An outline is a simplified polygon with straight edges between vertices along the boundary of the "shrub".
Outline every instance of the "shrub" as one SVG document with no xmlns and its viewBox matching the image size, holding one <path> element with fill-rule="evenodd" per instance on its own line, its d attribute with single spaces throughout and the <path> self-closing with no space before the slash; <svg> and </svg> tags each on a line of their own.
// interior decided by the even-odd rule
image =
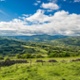
<svg viewBox="0 0 80 80">
<path fill-rule="evenodd" d="M 6 56 L 5 61 L 10 61 L 10 59 L 11 58 L 7 57 Z"/>
<path fill-rule="evenodd" d="M 4 57 L 2 56 L 0 56 L 0 60 L 4 60 Z"/>
<path fill-rule="evenodd" d="M 40 54 L 38 54 L 37 53 L 36 58 L 43 58 L 45 57 Z"/>
</svg>

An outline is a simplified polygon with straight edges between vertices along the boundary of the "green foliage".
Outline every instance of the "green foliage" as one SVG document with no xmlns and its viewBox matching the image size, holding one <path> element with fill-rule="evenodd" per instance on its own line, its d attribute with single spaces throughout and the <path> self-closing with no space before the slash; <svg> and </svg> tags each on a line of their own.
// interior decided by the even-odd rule
<svg viewBox="0 0 80 80">
<path fill-rule="evenodd" d="M 4 60 L 4 57 L 2 56 L 0 56 L 0 60 Z"/>
<path fill-rule="evenodd" d="M 80 37 L 69 37 L 67 38 L 61 39 L 49 41 L 50 42 L 28 42 L 16 40 L 7 38 L 0 38 L 0 54 L 3 55 L 8 55 L 10 57 L 14 57 L 16 56 L 16 58 L 24 58 L 22 59 L 27 58 L 36 58 L 37 56 L 37 58 L 41 57 L 39 58 L 46 57 L 46 56 L 43 56 L 46 54 L 47 56 L 48 57 L 67 57 L 76 56 L 80 56 L 80 45 L 79 47 L 80 41 Z M 16 55 L 17 53 L 19 55 Z"/>
<path fill-rule="evenodd" d="M 68 45 L 75 46 L 80 46 L 80 36 L 76 36 L 72 37 L 69 37 L 61 39 L 53 40 L 51 40 L 51 43 L 53 43 L 57 45 L 63 45 L 70 46 Z"/>
<path fill-rule="evenodd" d="M 32 55 L 28 53 L 21 56 L 24 58 L 32 58 Z"/>
<path fill-rule="evenodd" d="M 15 57 L 19 59 L 23 58 L 22 57 L 22 55 L 20 54 L 16 54 L 16 56 Z"/>
<path fill-rule="evenodd" d="M 10 61 L 10 59 L 7 55 L 4 60 L 6 61 Z"/>
<path fill-rule="evenodd" d="M 21 65 L 23 64 L 17 64 L 7 67 L 2 67 L 0 70 L 0 80 L 80 80 L 80 62 L 75 62 L 61 63 L 62 62 L 56 63 L 52 63 L 54 64 L 50 63 L 46 62 L 45 64 L 44 62 L 44 65 L 38 63 L 34 65 L 33 63 L 32 66 L 29 66 L 28 63 L 26 64 Z"/>
<path fill-rule="evenodd" d="M 0 55 L 3 55 L 1 56 L 0 56 L 0 60 L 4 60 L 3 59 L 8 62 L 9 61 L 13 58 L 11 57 L 16 57 L 18 59 L 27 59 L 32 60 L 30 59 L 32 58 L 42 58 L 46 57 L 46 56 L 51 58 L 52 59 L 54 57 L 71 57 L 80 56 L 80 37 L 70 37 L 66 38 L 57 40 L 54 40 L 50 41 L 52 40 L 47 41 L 43 40 L 46 42 L 27 42 L 13 39 L 5 38 L 0 38 Z M 69 62 L 65 63 L 67 62 L 61 63 L 62 62 L 54 63 L 44 62 L 44 65 L 37 63 L 33 62 L 31 66 L 28 66 L 31 64 L 27 63 L 22 65 L 23 64 L 17 64 L 7 67 L 0 67 L 0 80 L 80 80 L 80 62 Z M 5 58 L 2 56 L 6 56 Z M 32 59 L 34 61 L 36 60 Z"/>
<path fill-rule="evenodd" d="M 36 58 L 44 58 L 44 56 L 40 54 L 35 55 Z"/>
</svg>

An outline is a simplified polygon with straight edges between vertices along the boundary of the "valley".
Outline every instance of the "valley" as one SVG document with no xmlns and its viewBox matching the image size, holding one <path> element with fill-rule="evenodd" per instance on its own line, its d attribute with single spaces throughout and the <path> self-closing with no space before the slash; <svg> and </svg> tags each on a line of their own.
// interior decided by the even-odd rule
<svg viewBox="0 0 80 80">
<path fill-rule="evenodd" d="M 0 37 L 0 80 L 76 80 L 74 79 L 79 80 L 80 78 L 79 70 L 80 66 L 80 37 L 66 37 L 58 39 L 56 38 L 51 40 L 45 41 L 44 42 L 45 36 L 43 40 L 39 39 L 38 39 L 39 41 L 34 40 L 33 42 L 32 39 L 27 40 L 19 39 L 18 37 L 18 39 L 10 37 Z"/>
</svg>

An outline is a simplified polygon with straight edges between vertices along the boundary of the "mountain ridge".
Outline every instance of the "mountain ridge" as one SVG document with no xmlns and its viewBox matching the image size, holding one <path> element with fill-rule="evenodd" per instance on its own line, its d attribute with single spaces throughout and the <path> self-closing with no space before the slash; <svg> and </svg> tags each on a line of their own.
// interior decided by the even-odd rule
<svg viewBox="0 0 80 80">
<path fill-rule="evenodd" d="M 56 39 L 67 38 L 69 36 L 57 35 L 34 35 L 30 36 L 2 36 L 0 37 L 5 37 L 15 39 L 28 41 L 35 41 L 33 42 L 37 41 L 41 42 L 42 41 L 48 41 Z"/>
</svg>

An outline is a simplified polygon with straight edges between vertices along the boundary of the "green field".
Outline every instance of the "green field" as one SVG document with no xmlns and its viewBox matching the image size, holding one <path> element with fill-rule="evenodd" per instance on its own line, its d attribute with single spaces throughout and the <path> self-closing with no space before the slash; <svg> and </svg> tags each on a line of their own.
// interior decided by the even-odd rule
<svg viewBox="0 0 80 80">
<path fill-rule="evenodd" d="M 3 61 L 0 64 L 0 80 L 80 80 L 80 37 L 78 38 L 68 38 L 56 40 L 52 40 L 47 42 L 30 42 L 13 39 L 5 38 L 0 38 L 0 61 Z M 15 63 L 11 64 L 12 59 L 14 63 L 14 60 L 27 60 L 29 62 L 27 63 L 17 63 L 17 61 Z M 42 60 L 46 62 L 36 62 L 36 60 Z M 49 60 L 55 60 L 58 62 L 49 62 Z M 71 62 L 71 60 L 74 60 L 79 59 L 79 61 Z M 8 63 L 6 65 L 6 62 L 8 59 Z M 10 66 L 8 65 L 9 63 L 10 65 Z M 4 62 L 5 64 L 3 64 Z"/>
<path fill-rule="evenodd" d="M 59 61 L 55 63 L 53 62 L 54 63 L 50 63 L 47 61 L 51 59 L 49 58 L 50 59 L 46 58 L 48 59 L 43 59 L 47 62 L 44 62 L 43 66 L 42 63 L 38 63 L 34 62 L 37 60 L 35 58 L 34 60 L 33 58 L 32 63 L 30 67 L 30 63 L 22 64 L 15 64 L 11 66 L 1 67 L 0 70 L 0 80 L 80 80 L 80 63 L 79 61 L 75 62 L 70 62 L 70 60 L 75 59 L 77 58 L 55 58 L 55 60 Z M 64 60 L 66 61 L 62 63 L 61 61 Z M 29 59 L 28 60 L 29 62 Z"/>
</svg>

